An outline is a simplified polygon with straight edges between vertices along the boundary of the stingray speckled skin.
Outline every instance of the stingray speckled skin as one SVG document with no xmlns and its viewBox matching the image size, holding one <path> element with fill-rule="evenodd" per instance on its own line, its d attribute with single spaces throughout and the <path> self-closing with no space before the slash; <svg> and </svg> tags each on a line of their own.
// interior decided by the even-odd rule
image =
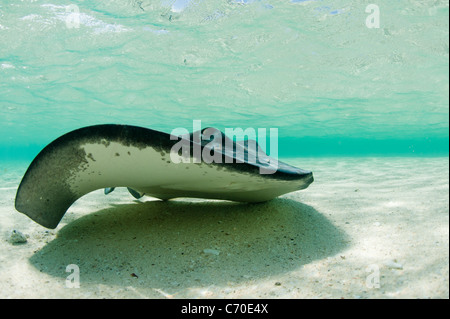
<svg viewBox="0 0 450 319">
<path fill-rule="evenodd" d="M 214 148 L 214 152 L 220 152 L 221 162 L 177 163 L 171 161 L 170 152 L 179 139 L 173 139 L 169 134 L 145 128 L 127 125 L 106 124 L 86 127 L 67 133 L 46 146 L 36 157 L 30 165 L 19 186 L 16 196 L 15 208 L 46 228 L 55 228 L 71 205 L 79 198 L 88 193 L 101 188 L 127 187 L 136 193 L 143 194 L 165 200 L 177 197 L 190 197 L 228 200 L 246 202 L 257 202 L 266 201 L 286 193 L 306 188 L 313 182 L 312 173 L 277 161 L 277 166 L 272 174 L 261 174 L 260 169 L 267 165 L 256 155 L 256 161 L 248 161 L 247 156 L 249 151 L 245 142 L 231 142 L 235 147 L 241 145 L 246 153 L 243 162 L 236 162 L 236 152 L 226 152 L 224 148 Z M 192 147 L 197 146 L 200 150 L 212 151 L 211 142 L 202 140 L 199 144 L 192 134 L 183 138 Z M 216 135 L 221 135 L 223 142 L 228 138 L 218 130 L 209 128 Z M 267 155 L 259 151 L 267 159 Z"/>
</svg>

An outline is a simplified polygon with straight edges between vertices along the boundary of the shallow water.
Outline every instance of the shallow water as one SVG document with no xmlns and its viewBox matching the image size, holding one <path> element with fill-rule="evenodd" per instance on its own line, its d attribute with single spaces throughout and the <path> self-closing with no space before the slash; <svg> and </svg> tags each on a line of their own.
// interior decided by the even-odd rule
<svg viewBox="0 0 450 319">
<path fill-rule="evenodd" d="M 379 27 L 368 28 L 376 25 L 375 11 L 365 12 L 370 1 L 282 0 L 77 0 L 0 0 L 0 236 L 0 297 L 93 298 L 99 297 L 202 298 L 448 298 L 449 136 L 449 45 L 448 38 L 449 4 L 446 0 L 373 1 L 379 10 Z M 185 199 L 162 202 L 147 198 L 137 201 L 122 187 L 106 197 L 101 189 L 85 195 L 72 205 L 55 231 L 47 230 L 13 208 L 17 187 L 31 160 L 47 144 L 64 133 L 88 125 L 110 123 L 137 125 L 168 132 L 180 126 L 192 130 L 194 120 L 200 120 L 205 128 L 278 128 L 278 153 L 284 162 L 314 171 L 315 181 L 307 190 L 289 193 L 269 202 L 253 205 Z M 66 266 L 75 263 L 82 269 L 82 289 L 67 289 L 64 284 Z M 368 266 L 375 266 L 381 271 L 381 289 L 367 287 Z M 16 228 L 29 238 L 26 245 L 12 245 L 5 239 Z M 220 254 L 210 256 L 204 252 L 212 249 Z"/>
<path fill-rule="evenodd" d="M 448 55 L 448 1 L 378 1 L 380 28 L 369 28 L 366 19 L 374 12 L 366 12 L 368 1 L 246 0 L 210 1 L 206 0 L 148 1 L 125 0 L 103 1 L 33 0 L 12 1 L 0 0 L 0 159 L 33 158 L 42 147 L 64 133 L 83 126 L 104 123 L 134 124 L 168 132 L 177 127 L 192 129 L 192 120 L 201 120 L 203 126 L 214 126 L 222 130 L 227 127 L 278 128 L 280 156 L 339 155 L 448 155 L 449 122 Z"/>
</svg>

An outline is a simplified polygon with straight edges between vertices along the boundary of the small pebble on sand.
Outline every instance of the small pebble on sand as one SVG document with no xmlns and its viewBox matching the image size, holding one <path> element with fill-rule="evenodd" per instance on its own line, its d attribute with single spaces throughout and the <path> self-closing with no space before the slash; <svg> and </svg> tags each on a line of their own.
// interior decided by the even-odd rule
<svg viewBox="0 0 450 319">
<path fill-rule="evenodd" d="M 220 251 L 219 250 L 211 249 L 205 249 L 202 251 L 206 254 L 210 254 L 218 256 L 220 253 Z"/>
<path fill-rule="evenodd" d="M 12 244 L 23 244 L 27 242 L 27 239 L 25 235 L 19 231 L 14 229 L 10 234 L 8 238 L 8 242 Z"/>
<path fill-rule="evenodd" d="M 395 260 L 389 260 L 385 262 L 385 266 L 389 267 L 387 268 L 395 269 L 399 269 L 399 270 L 403 269 L 403 265 L 399 263 Z"/>
</svg>

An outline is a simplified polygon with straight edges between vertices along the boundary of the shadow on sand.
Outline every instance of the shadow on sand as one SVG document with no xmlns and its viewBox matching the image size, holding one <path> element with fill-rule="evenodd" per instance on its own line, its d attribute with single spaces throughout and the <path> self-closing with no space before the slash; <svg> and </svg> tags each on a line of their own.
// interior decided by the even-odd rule
<svg viewBox="0 0 450 319">
<path fill-rule="evenodd" d="M 31 264 L 42 272 L 57 277 L 66 278 L 69 274 L 65 271 L 68 264 L 77 264 L 80 269 L 81 283 L 127 286 L 132 285 L 165 289 L 184 288 L 214 285 L 223 285 L 267 277 L 292 271 L 312 261 L 336 254 L 347 246 L 347 236 L 312 207 L 289 199 L 276 199 L 269 202 L 257 204 L 244 204 L 221 201 L 214 202 L 156 201 L 118 205 L 89 214 L 71 222 L 59 230 L 57 237 L 33 255 L 30 259 Z"/>
</svg>

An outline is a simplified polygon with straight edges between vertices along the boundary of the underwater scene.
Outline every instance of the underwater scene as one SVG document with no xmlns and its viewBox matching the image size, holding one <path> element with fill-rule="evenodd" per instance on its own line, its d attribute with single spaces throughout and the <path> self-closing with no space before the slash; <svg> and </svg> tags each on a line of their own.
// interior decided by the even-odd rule
<svg viewBox="0 0 450 319">
<path fill-rule="evenodd" d="M 449 298 L 449 0 L 109 0 L 0 0 L 0 237 L 0 298 L 140 298 L 199 299 L 400 298 Z"/>
</svg>

